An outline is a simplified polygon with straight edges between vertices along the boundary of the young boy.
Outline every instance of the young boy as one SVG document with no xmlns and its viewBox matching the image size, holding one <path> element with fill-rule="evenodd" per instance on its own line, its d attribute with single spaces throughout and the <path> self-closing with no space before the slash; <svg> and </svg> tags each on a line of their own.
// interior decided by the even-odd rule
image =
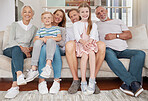
<svg viewBox="0 0 148 101">
<path fill-rule="evenodd" d="M 40 50 L 41 50 L 43 44 L 46 44 L 46 66 L 42 69 L 42 73 L 40 75 L 43 77 L 48 78 L 50 77 L 52 64 L 51 65 L 53 58 L 56 48 L 56 41 L 60 41 L 62 39 L 61 37 L 61 33 L 59 27 L 55 26 L 52 26 L 53 18 L 53 17 L 52 13 L 48 12 L 44 12 L 44 14 L 43 12 L 41 16 L 41 20 L 44 24 L 44 27 L 38 30 L 36 35 L 34 39 L 34 44 L 33 49 L 32 58 L 31 62 L 32 68 L 27 74 L 26 81 L 29 82 L 35 79 L 39 74 L 37 70 L 38 63 L 40 54 Z"/>
</svg>

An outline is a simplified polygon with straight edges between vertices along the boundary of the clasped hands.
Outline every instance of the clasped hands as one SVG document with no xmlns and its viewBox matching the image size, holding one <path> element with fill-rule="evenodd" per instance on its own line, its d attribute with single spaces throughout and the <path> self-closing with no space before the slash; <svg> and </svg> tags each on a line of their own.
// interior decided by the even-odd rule
<svg viewBox="0 0 148 101">
<path fill-rule="evenodd" d="M 80 43 L 82 43 L 83 47 L 85 51 L 90 50 L 90 48 L 92 45 L 92 43 L 93 39 L 88 39 L 90 40 L 86 41 L 82 39 L 79 40 L 81 40 Z"/>
<path fill-rule="evenodd" d="M 32 51 L 32 47 L 24 47 L 20 46 L 21 49 L 24 54 L 25 52 L 26 57 L 28 58 L 32 57 L 31 56 L 30 52 Z"/>
</svg>

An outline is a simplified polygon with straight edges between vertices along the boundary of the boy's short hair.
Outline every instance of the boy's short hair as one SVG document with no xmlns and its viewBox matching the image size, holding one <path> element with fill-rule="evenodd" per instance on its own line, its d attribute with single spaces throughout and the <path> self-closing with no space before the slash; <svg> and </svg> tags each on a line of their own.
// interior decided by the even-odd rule
<svg viewBox="0 0 148 101">
<path fill-rule="evenodd" d="M 42 20 L 42 16 L 46 14 L 50 14 L 53 18 L 53 14 L 50 12 L 46 11 L 41 14 L 41 18 Z"/>
<path fill-rule="evenodd" d="M 69 13 L 72 11 L 77 11 L 75 12 L 79 13 L 78 9 L 74 8 L 73 8 L 69 10 L 67 14 L 70 19 Z"/>
</svg>

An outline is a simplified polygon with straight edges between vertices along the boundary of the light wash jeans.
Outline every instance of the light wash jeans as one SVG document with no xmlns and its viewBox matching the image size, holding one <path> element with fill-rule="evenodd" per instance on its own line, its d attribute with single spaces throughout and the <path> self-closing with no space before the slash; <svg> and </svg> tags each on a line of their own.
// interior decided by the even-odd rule
<svg viewBox="0 0 148 101">
<path fill-rule="evenodd" d="M 43 45 L 45 44 L 42 40 L 36 40 L 34 43 L 32 55 L 31 61 L 31 65 L 38 66 L 38 64 L 40 53 L 42 46 Z M 53 61 L 53 57 L 55 53 L 56 47 L 56 41 L 52 39 L 48 39 L 46 43 L 46 56 L 46 60 L 50 60 Z"/>
<path fill-rule="evenodd" d="M 12 68 L 13 81 L 17 81 L 17 76 L 16 72 L 18 71 L 22 71 L 23 72 L 24 59 L 26 58 L 26 55 L 22 52 L 20 47 L 18 46 L 13 46 L 15 47 L 8 48 L 3 51 L 3 53 L 6 57 L 7 56 L 11 58 L 11 70 Z"/>
<path fill-rule="evenodd" d="M 61 76 L 62 62 L 60 51 L 60 47 L 57 45 L 56 44 L 56 49 L 52 63 L 53 70 L 54 72 L 54 78 L 60 78 Z M 41 74 L 43 66 L 44 68 L 46 64 L 46 45 L 44 44 L 41 49 L 39 60 L 38 68 L 39 72 L 39 74 Z M 44 79 L 43 77 L 39 75 L 39 78 L 43 78 Z"/>
<path fill-rule="evenodd" d="M 105 59 L 112 71 L 124 82 L 129 86 L 133 81 L 137 81 L 141 83 L 142 81 L 142 70 L 144 65 L 145 57 L 145 53 L 143 51 L 139 50 L 133 50 L 127 49 L 123 51 L 117 51 L 107 47 L 106 50 L 106 52 Z M 120 58 L 125 58 L 130 59 L 129 69 L 127 71 L 126 69 L 119 59 Z"/>
</svg>

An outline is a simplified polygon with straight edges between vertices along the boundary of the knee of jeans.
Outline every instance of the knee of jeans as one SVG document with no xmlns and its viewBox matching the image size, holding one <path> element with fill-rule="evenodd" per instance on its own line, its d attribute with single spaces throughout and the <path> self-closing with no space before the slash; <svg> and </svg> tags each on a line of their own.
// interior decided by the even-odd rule
<svg viewBox="0 0 148 101">
<path fill-rule="evenodd" d="M 146 55 L 145 52 L 140 50 L 141 51 L 138 51 L 137 55 L 139 55 L 141 57 L 145 58 Z"/>
<path fill-rule="evenodd" d="M 18 46 L 14 46 L 13 49 L 13 51 L 21 51 L 21 48 Z"/>
<path fill-rule="evenodd" d="M 36 40 L 34 43 L 34 47 L 41 46 L 42 44 L 42 40 Z"/>
</svg>

